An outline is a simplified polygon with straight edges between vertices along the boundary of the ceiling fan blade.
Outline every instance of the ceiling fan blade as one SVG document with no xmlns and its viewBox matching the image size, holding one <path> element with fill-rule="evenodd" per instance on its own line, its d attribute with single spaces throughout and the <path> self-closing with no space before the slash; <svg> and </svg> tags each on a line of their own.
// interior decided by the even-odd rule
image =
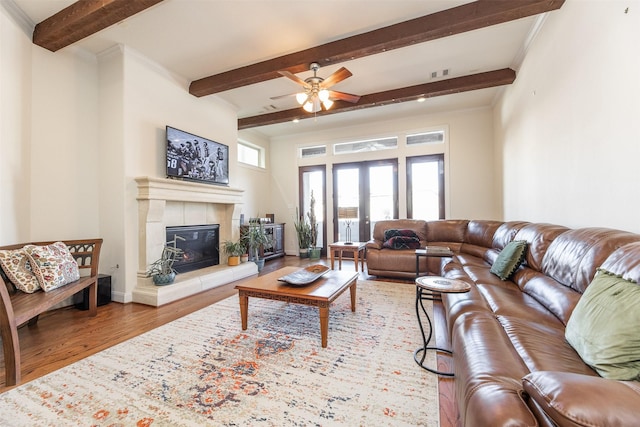
<svg viewBox="0 0 640 427">
<path fill-rule="evenodd" d="M 325 88 L 325 89 L 336 84 L 349 77 L 353 74 L 347 69 L 342 67 L 328 77 L 321 83 L 321 87 Z"/>
<path fill-rule="evenodd" d="M 341 100 L 353 103 L 357 103 L 359 101 L 360 97 L 360 96 L 347 93 L 343 92 L 329 90 L 329 99 L 334 100 Z"/>
<path fill-rule="evenodd" d="M 282 71 L 278 71 L 279 74 L 290 79 L 298 84 L 299 84 L 306 88 L 310 86 L 306 83 L 306 82 L 290 72 L 285 70 L 280 70 Z"/>
</svg>

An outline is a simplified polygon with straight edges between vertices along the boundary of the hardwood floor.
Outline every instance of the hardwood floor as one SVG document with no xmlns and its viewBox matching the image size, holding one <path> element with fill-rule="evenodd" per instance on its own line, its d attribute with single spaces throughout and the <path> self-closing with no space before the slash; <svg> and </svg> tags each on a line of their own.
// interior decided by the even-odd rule
<svg viewBox="0 0 640 427">
<path fill-rule="evenodd" d="M 19 329 L 22 365 L 22 384 L 30 381 L 138 335 L 219 301 L 236 293 L 235 287 L 238 282 L 234 282 L 160 307 L 154 307 L 133 303 L 129 304 L 111 303 L 98 307 L 98 315 L 92 318 L 87 316 L 88 312 L 69 307 L 42 314 L 36 326 L 25 326 Z M 445 427 L 456 427 L 458 418 L 453 385 L 455 380 L 447 378 L 439 378 L 440 402 L 440 426 Z M 286 266 L 298 266 L 303 267 L 313 263 L 331 265 L 328 259 L 310 261 L 293 256 L 286 256 L 268 261 L 260 274 L 265 274 Z M 448 342 L 442 306 L 434 306 L 434 312 L 437 342 L 439 346 L 448 347 Z M 4 386 L 4 359 L 0 353 L 0 393 L 10 389 Z M 438 356 L 438 365 L 441 370 L 451 370 L 450 357 Z M 398 281 L 410 283 L 412 281 L 394 280 L 386 278 L 379 278 L 360 272 L 360 278 L 370 280 Z M 353 261 L 343 260 L 343 269 L 354 269 Z"/>
</svg>

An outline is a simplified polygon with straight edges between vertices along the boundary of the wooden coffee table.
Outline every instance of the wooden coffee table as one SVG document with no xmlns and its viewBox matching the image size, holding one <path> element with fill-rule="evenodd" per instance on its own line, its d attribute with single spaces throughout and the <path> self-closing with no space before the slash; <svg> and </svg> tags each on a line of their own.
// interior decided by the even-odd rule
<svg viewBox="0 0 640 427">
<path fill-rule="evenodd" d="M 324 275 L 310 284 L 302 286 L 288 284 L 277 280 L 281 277 L 293 273 L 301 268 L 295 267 L 286 267 L 245 282 L 236 286 L 239 292 L 239 298 L 242 330 L 247 330 L 248 310 L 248 301 L 249 297 L 268 299 L 319 307 L 321 342 L 323 348 L 327 348 L 327 343 L 329 312 L 329 305 L 343 293 L 346 289 L 350 289 L 351 303 L 351 311 L 355 313 L 356 299 L 356 285 L 358 274 L 353 272 L 329 271 Z"/>
</svg>

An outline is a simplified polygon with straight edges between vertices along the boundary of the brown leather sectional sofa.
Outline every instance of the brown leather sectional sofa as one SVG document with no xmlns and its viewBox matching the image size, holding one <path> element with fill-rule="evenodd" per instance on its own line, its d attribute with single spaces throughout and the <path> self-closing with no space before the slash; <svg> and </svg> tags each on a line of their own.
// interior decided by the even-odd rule
<svg viewBox="0 0 640 427">
<path fill-rule="evenodd" d="M 423 244 L 449 246 L 456 254 L 450 258 L 420 258 L 422 271 L 463 280 L 471 284 L 471 291 L 463 294 L 444 294 L 443 300 L 453 352 L 456 395 L 462 426 L 640 426 L 640 381 L 620 381 L 602 378 L 585 363 L 565 339 L 565 327 L 578 301 L 600 267 L 631 281 L 640 282 L 640 235 L 606 228 L 570 229 L 559 225 L 519 222 L 451 220 L 430 222 L 409 220 L 380 221 L 375 226 L 374 239 L 368 243 L 367 260 L 369 274 L 396 277 L 415 277 L 415 251 L 384 249 L 380 240 L 387 228 L 411 228 L 424 238 Z M 503 281 L 489 271 L 504 246 L 514 240 L 527 240 L 528 246 L 525 261 L 509 280 Z"/>
</svg>

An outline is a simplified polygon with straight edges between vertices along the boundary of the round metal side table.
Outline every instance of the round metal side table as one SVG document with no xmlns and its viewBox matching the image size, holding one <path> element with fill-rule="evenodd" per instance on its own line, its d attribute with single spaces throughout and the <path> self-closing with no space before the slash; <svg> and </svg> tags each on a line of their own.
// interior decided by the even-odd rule
<svg viewBox="0 0 640 427">
<path fill-rule="evenodd" d="M 423 346 L 415 350 L 414 355 L 415 362 L 422 368 L 438 375 L 451 377 L 455 375 L 451 372 L 443 372 L 433 368 L 425 366 L 424 362 L 426 357 L 427 351 L 432 350 L 452 354 L 451 350 L 429 345 L 433 334 L 433 325 L 428 313 L 425 308 L 423 301 L 441 301 L 441 293 L 462 293 L 470 291 L 470 285 L 463 281 L 455 279 L 449 279 L 437 276 L 424 276 L 415 279 L 416 287 L 416 314 L 423 340 Z M 421 319 L 420 308 L 429 325 L 428 337 L 425 332 Z"/>
</svg>

